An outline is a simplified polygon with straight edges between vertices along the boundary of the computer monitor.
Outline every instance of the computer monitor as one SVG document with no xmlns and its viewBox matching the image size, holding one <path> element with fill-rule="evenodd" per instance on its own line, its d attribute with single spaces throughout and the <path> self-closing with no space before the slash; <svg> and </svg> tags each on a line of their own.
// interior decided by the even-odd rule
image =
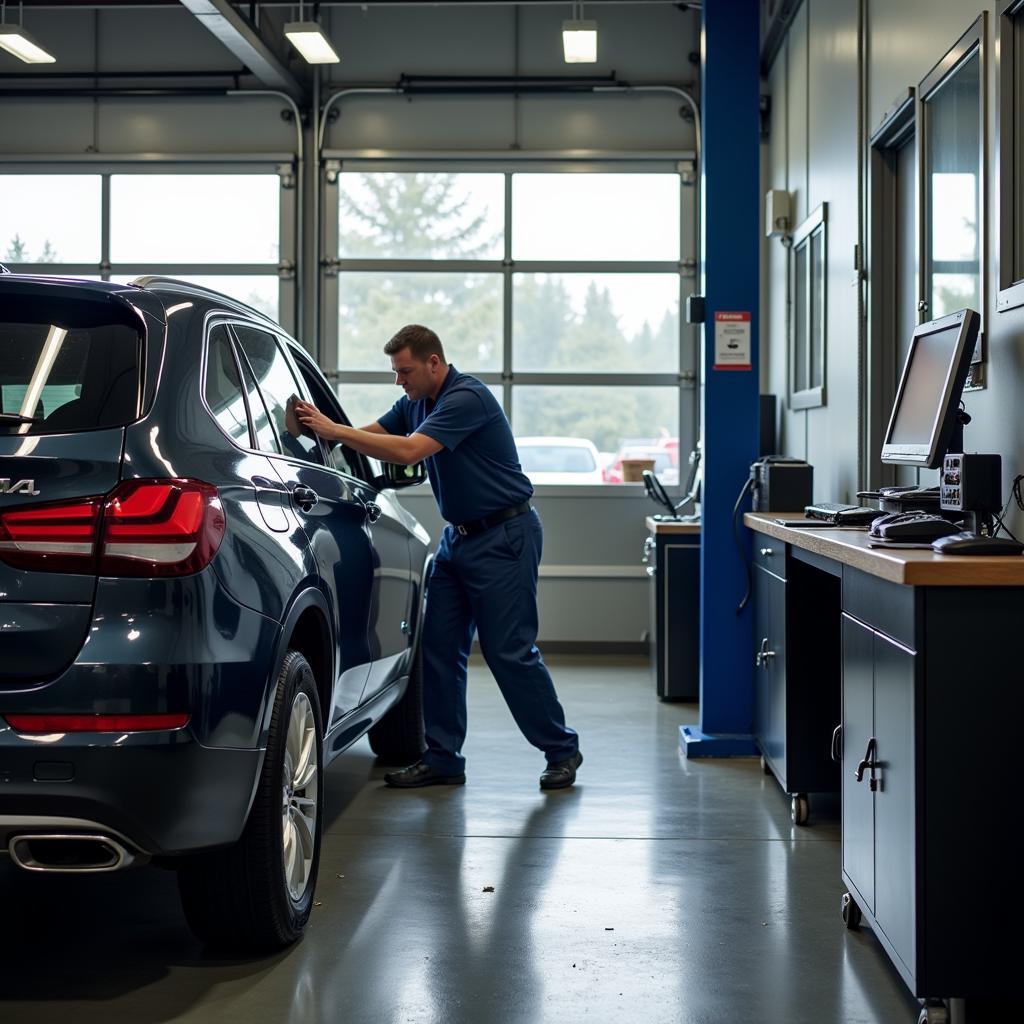
<svg viewBox="0 0 1024 1024">
<path fill-rule="evenodd" d="M 918 326 L 914 332 L 881 451 L 882 463 L 910 465 L 931 469 L 939 468 L 953 438 L 958 423 L 961 394 L 968 374 L 979 331 L 980 317 L 976 311 L 966 309 Z"/>
</svg>

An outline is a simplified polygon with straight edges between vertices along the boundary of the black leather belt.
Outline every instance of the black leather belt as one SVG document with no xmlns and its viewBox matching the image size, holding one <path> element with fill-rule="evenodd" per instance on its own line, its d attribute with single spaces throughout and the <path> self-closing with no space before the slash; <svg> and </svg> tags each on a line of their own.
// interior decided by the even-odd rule
<svg viewBox="0 0 1024 1024">
<path fill-rule="evenodd" d="M 524 503 L 498 511 L 482 518 L 459 524 L 453 524 L 456 531 L 462 536 L 472 536 L 495 526 L 507 520 L 527 513 L 531 507 L 528 501 Z"/>
</svg>

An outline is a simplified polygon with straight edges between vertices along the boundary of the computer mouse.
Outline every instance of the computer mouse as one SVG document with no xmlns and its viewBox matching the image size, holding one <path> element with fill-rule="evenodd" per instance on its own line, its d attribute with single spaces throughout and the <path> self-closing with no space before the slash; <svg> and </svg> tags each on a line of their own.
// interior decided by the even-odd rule
<svg viewBox="0 0 1024 1024">
<path fill-rule="evenodd" d="M 959 532 L 960 528 L 956 524 L 937 516 L 918 514 L 916 515 L 906 514 L 898 520 L 881 526 L 879 530 L 880 536 L 885 539 L 927 543 L 948 535 Z"/>
<path fill-rule="evenodd" d="M 996 537 L 977 535 L 966 531 L 939 538 L 932 543 L 933 550 L 941 554 L 972 555 L 1020 555 L 1024 550 L 1024 544 L 1007 537 Z"/>
</svg>

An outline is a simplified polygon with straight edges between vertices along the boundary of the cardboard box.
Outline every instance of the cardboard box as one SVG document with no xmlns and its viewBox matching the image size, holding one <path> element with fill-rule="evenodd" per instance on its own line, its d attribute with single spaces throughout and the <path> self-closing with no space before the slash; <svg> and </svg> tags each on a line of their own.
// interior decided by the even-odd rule
<svg viewBox="0 0 1024 1024">
<path fill-rule="evenodd" d="M 655 463 L 655 459 L 637 458 L 624 458 L 621 463 L 624 482 L 642 482 L 642 474 L 644 470 L 649 470 L 653 471 Z"/>
</svg>

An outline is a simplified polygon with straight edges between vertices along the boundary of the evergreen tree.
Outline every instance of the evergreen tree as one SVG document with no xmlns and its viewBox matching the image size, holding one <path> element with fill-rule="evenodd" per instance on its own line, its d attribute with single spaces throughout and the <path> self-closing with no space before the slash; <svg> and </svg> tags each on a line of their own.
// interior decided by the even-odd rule
<svg viewBox="0 0 1024 1024">
<path fill-rule="evenodd" d="M 36 262 L 43 263 L 52 263 L 57 262 L 57 253 L 51 244 L 50 239 L 44 240 L 44 246 L 41 254 Z"/>
<path fill-rule="evenodd" d="M 387 366 L 381 350 L 385 342 L 404 324 L 418 322 L 437 330 L 451 361 L 469 370 L 500 369 L 502 348 L 502 279 L 498 274 L 346 272 L 339 279 L 339 338 L 341 363 L 349 368 L 376 369 Z M 359 174 L 350 189 L 343 189 L 340 198 L 340 255 L 350 258 L 475 259 L 494 251 L 496 239 L 486 234 L 486 212 L 471 213 L 468 198 L 459 198 L 455 174 Z"/>
<path fill-rule="evenodd" d="M 15 263 L 21 263 L 29 261 L 25 242 L 21 239 L 20 235 L 16 233 L 9 243 L 7 251 L 4 258 L 9 261 Z"/>
</svg>

